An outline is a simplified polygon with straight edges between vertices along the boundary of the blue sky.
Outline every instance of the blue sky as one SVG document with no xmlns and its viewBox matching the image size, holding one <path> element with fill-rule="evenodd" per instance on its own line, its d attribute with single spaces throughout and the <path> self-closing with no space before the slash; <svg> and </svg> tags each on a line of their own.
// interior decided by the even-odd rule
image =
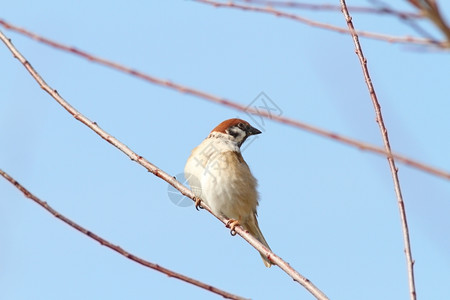
<svg viewBox="0 0 450 300">
<path fill-rule="evenodd" d="M 219 122 L 232 117 L 244 118 L 263 131 L 242 153 L 260 184 L 259 225 L 272 249 L 333 299 L 408 299 L 406 268 L 397 203 L 386 158 L 268 120 L 253 119 L 243 113 L 134 78 L 44 45 L 1 28 L 47 82 L 73 106 L 139 154 L 175 177 L 182 173 L 189 153 Z M 268 15 L 208 6 L 190 1 L 104 2 L 9 1 L 2 6 L 1 18 L 52 39 L 153 75 L 249 105 L 263 92 L 279 109 L 279 114 L 382 147 L 380 133 L 350 36 L 311 27 L 293 21 Z M 112 242 L 141 257 L 233 293 L 254 299 L 312 299 L 311 295 L 275 266 L 266 270 L 257 252 L 239 237 L 231 237 L 227 229 L 208 213 L 174 204 L 168 195 L 168 185 L 142 168 L 69 115 L 39 87 L 2 44 L 0 48 L 0 167 L 61 213 Z M 22 195 L 5 180 L 0 180 L 0 299 L 166 299 L 183 298 L 218 299 L 215 295 L 131 262 L 64 224 Z M 449 68 L 449 53 L 361 38 L 394 151 L 450 172 Z M 442 299 L 450 295 L 450 239 L 450 182 L 398 163 L 399 175 L 408 217 L 419 299 Z M 399 35 L 416 34 L 408 27 L 391 17 L 353 14 L 355 28 Z M 347 26 L 341 13 L 298 11 L 300 15 L 343 27 Z M 450 11 L 450 5 L 441 0 L 444 13 Z M 424 25 L 430 32 L 439 36 L 432 26 Z M 363 0 L 348 4 L 364 5 Z"/>
</svg>

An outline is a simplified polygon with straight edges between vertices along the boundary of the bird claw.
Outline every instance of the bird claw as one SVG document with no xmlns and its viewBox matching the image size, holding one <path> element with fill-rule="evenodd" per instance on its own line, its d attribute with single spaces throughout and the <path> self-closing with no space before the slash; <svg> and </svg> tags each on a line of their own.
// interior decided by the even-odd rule
<svg viewBox="0 0 450 300">
<path fill-rule="evenodd" d="M 233 236 L 237 235 L 236 234 L 235 227 L 240 225 L 239 220 L 231 219 L 229 219 L 226 224 L 226 227 L 229 228 L 230 228 L 230 234 Z"/>
<path fill-rule="evenodd" d="M 200 210 L 198 209 L 203 209 L 202 205 L 201 207 L 201 202 L 202 200 L 198 197 L 194 197 L 195 204 L 195 208 L 198 212 Z"/>
</svg>

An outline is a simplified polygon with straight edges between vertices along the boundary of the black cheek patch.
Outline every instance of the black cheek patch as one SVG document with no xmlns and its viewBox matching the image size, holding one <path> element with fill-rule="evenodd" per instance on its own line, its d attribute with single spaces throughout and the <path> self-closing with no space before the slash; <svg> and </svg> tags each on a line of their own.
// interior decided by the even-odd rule
<svg viewBox="0 0 450 300">
<path fill-rule="evenodd" d="M 239 132 L 235 130 L 231 129 L 229 129 L 228 128 L 227 133 L 235 138 L 237 138 L 239 136 Z"/>
</svg>

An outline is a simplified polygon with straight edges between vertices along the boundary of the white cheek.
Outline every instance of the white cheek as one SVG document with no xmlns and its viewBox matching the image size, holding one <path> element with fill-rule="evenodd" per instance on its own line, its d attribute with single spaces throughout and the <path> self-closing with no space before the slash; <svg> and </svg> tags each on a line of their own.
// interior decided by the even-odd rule
<svg viewBox="0 0 450 300">
<path fill-rule="evenodd" d="M 241 129 L 237 127 L 229 129 L 230 135 L 236 142 L 240 143 L 245 139 L 246 135 L 246 133 Z"/>
</svg>

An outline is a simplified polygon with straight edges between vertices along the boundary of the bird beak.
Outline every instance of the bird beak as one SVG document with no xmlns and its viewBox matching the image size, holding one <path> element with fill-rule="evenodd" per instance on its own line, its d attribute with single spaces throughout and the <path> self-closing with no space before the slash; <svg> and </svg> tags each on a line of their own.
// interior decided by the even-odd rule
<svg viewBox="0 0 450 300">
<path fill-rule="evenodd" d="M 262 133 L 261 131 L 251 126 L 250 125 L 247 131 L 249 134 L 250 135 L 254 135 Z"/>
</svg>

